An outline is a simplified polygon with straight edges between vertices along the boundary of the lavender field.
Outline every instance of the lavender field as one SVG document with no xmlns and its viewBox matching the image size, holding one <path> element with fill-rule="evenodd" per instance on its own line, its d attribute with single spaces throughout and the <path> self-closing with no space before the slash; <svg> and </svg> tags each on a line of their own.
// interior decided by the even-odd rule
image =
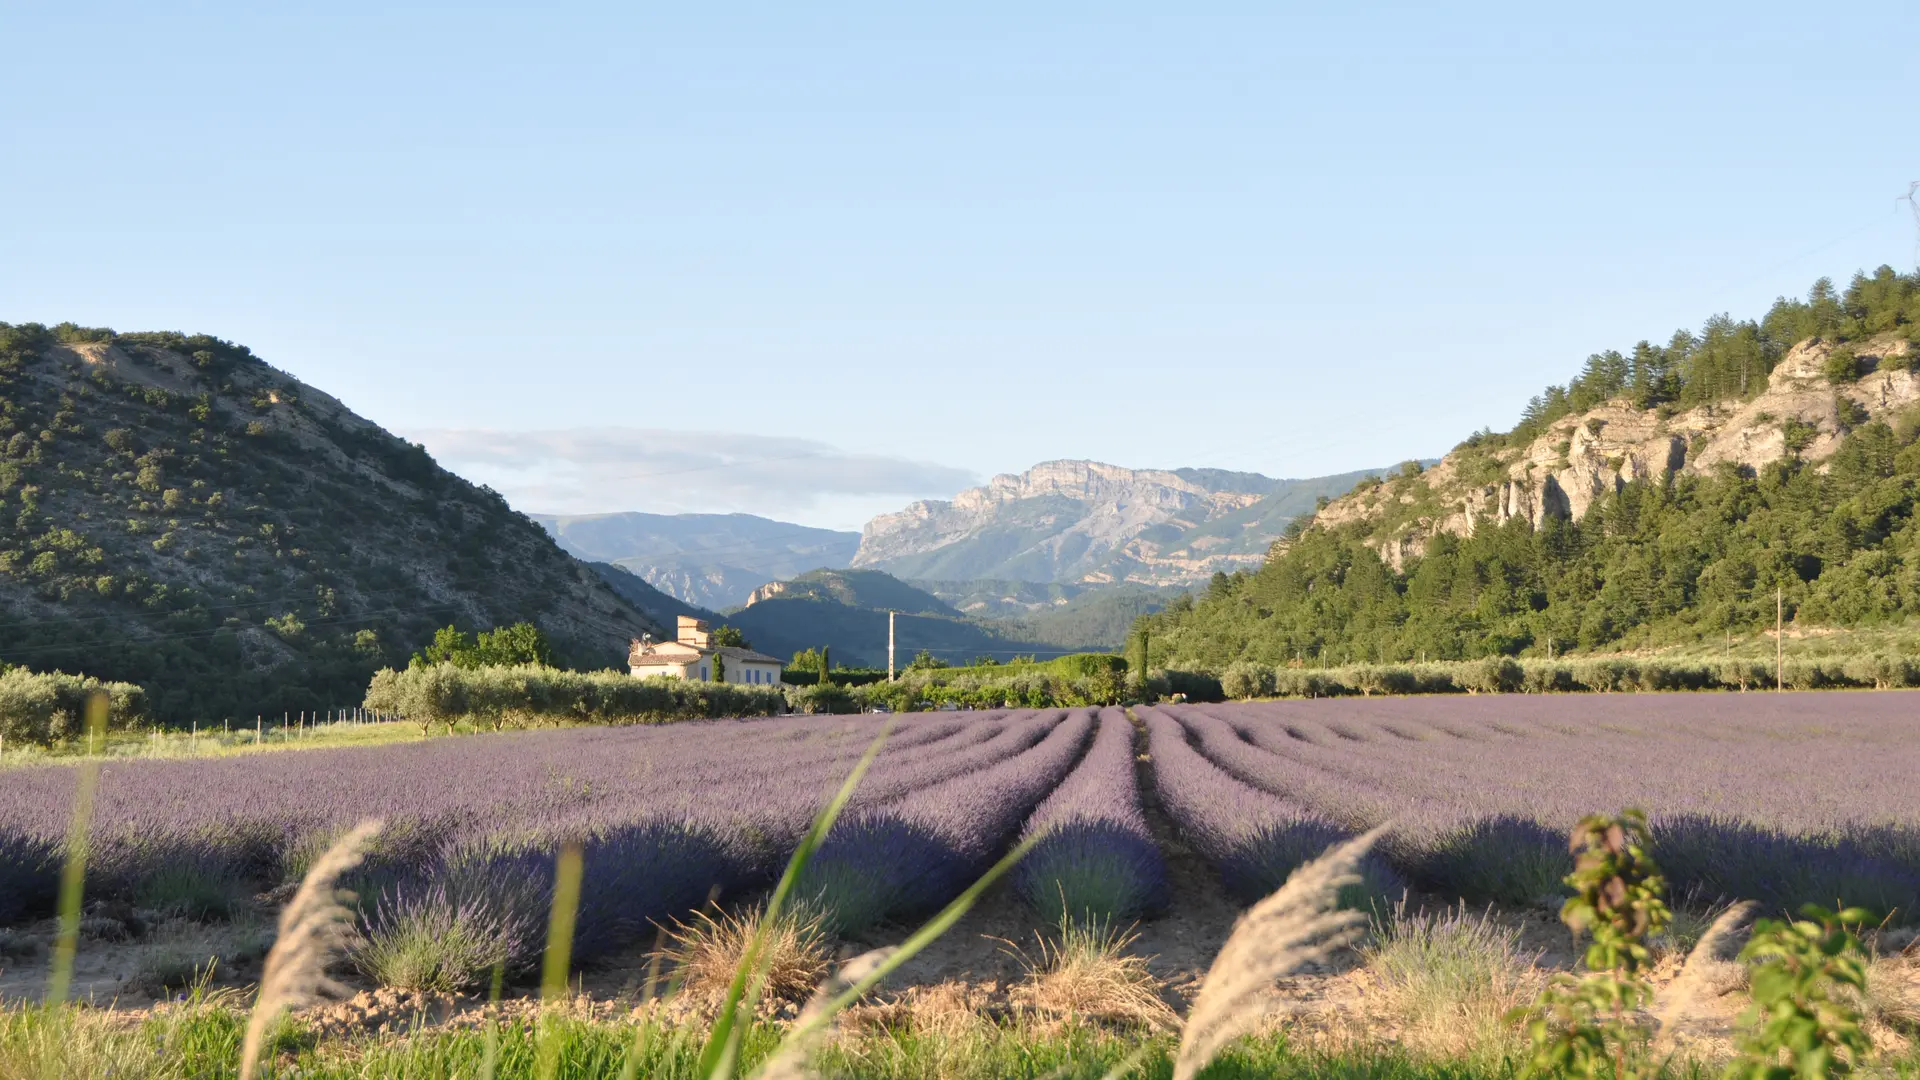
<svg viewBox="0 0 1920 1080">
<path fill-rule="evenodd" d="M 1528 903 L 1553 895 L 1569 865 L 1564 838 L 1573 821 L 1590 812 L 1637 805 L 1652 814 L 1659 859 L 1677 893 L 1705 899 L 1741 897 L 1781 906 L 1839 898 L 1911 921 L 1920 891 L 1920 695 L 1894 692 L 1701 695 L 1522 696 L 1277 702 L 1140 709 L 1159 744 L 1191 747 L 1168 808 L 1229 869 L 1285 861 L 1258 854 L 1259 847 L 1315 848 L 1328 835 L 1392 823 L 1385 858 L 1414 888 L 1477 900 Z M 1210 792 L 1183 809 L 1182 792 Z"/>
<path fill-rule="evenodd" d="M 88 894 L 160 910 L 217 915 L 302 874 L 315 852 L 355 822 L 377 816 L 388 824 L 356 885 L 372 935 L 451 920 L 492 937 L 513 964 L 532 960 L 551 895 L 554 853 L 564 841 L 581 841 L 585 856 L 578 954 L 587 961 L 651 932 L 656 921 L 684 914 L 709 898 L 749 892 L 772 878 L 816 813 L 882 729 L 885 717 L 740 720 L 470 737 L 380 748 L 300 752 L 214 760 L 116 763 L 103 768 L 91 831 Z M 834 924 L 846 931 L 944 902 L 1011 843 L 1032 811 L 1080 760 L 1095 723 L 1092 711 L 1041 710 L 902 716 L 816 864 L 813 899 L 831 906 Z M 0 924 L 43 916 L 50 910 L 77 785 L 73 768 L 47 767 L 10 772 L 0 796 Z"/>
<path fill-rule="evenodd" d="M 395 746 L 212 759 L 113 763 L 103 768 L 90 836 L 88 897 L 215 919 L 300 876 L 317 851 L 356 821 L 379 816 L 389 824 L 356 882 L 365 930 L 375 939 L 461 928 L 511 967 L 533 962 L 551 897 L 555 850 L 569 840 L 583 844 L 586 870 L 577 940 L 583 962 L 605 957 L 708 901 L 749 898 L 775 875 L 826 798 L 888 722 L 893 732 L 800 886 L 841 934 L 916 915 L 948 900 L 1025 834 L 1040 842 L 1013 882 L 1038 919 L 1149 917 L 1172 904 L 1162 846 L 1173 839 L 1211 863 L 1231 892 L 1254 898 L 1335 840 L 1384 822 L 1392 826 L 1360 893 L 1377 902 L 1407 889 L 1441 898 L 1523 905 L 1552 901 L 1569 866 L 1564 833 L 1581 814 L 1638 805 L 1652 813 L 1659 856 L 1680 899 L 1751 898 L 1773 906 L 1841 899 L 1908 921 L 1920 900 L 1920 694 L 1850 694 L 1340 699 L 1217 705 L 730 720 L 461 737 Z M 12 770 L 0 791 L 0 926 L 45 917 L 51 909 L 78 779 L 72 767 Z"/>
</svg>

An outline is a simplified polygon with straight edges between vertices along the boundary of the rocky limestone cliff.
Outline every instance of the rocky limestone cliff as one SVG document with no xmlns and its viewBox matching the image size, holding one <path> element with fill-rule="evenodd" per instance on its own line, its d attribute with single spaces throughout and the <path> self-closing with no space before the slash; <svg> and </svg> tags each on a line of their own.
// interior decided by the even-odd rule
<svg viewBox="0 0 1920 1080">
<path fill-rule="evenodd" d="M 1246 488 L 1282 483 L 1237 473 L 1232 491 L 1208 482 L 1207 474 L 1195 472 L 1191 478 L 1166 470 L 1135 470 L 1089 461 L 1049 461 L 1020 474 L 996 476 L 986 485 L 959 493 L 952 501 L 920 501 L 897 513 L 878 516 L 866 525 L 852 565 L 884 568 L 904 576 L 951 579 L 1000 578 L 1030 581 L 1187 581 L 1259 560 L 1259 551 L 1238 550 L 1229 537 L 1207 537 L 1191 545 L 1181 543 L 1186 531 L 1257 503 L 1267 495 Z"/>
<path fill-rule="evenodd" d="M 1835 383 L 1824 370 L 1835 345 L 1810 340 L 1794 347 L 1771 372 L 1766 390 L 1750 401 L 1725 401 L 1665 415 L 1617 400 L 1585 413 L 1560 419 L 1525 447 L 1486 452 L 1462 448 L 1422 474 L 1356 490 L 1325 507 L 1313 520 L 1321 528 L 1370 522 L 1378 529 L 1369 541 L 1396 570 L 1422 551 L 1436 533 L 1471 535 L 1482 522 L 1497 524 L 1524 517 L 1538 527 L 1549 515 L 1579 520 L 1599 498 L 1636 481 L 1659 480 L 1674 473 L 1706 473 L 1727 465 L 1755 470 L 1790 453 L 1812 463 L 1833 456 L 1847 427 L 1889 416 L 1920 400 L 1920 372 L 1880 361 L 1910 355 L 1910 343 L 1891 334 L 1851 345 L 1867 374 L 1850 383 Z"/>
</svg>

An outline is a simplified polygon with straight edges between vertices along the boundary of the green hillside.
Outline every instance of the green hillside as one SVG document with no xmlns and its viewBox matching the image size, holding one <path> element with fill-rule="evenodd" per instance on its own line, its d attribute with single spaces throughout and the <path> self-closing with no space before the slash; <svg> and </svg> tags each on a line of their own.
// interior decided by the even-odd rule
<svg viewBox="0 0 1920 1080">
<path fill-rule="evenodd" d="M 1001 632 L 994 624 L 967 618 L 931 594 L 877 571 L 818 571 L 768 587 L 761 592 L 773 594 L 724 615 L 725 622 L 741 629 L 756 649 L 785 658 L 804 649 L 829 646 L 834 662 L 851 666 L 885 667 L 887 657 L 888 609 L 895 610 L 895 653 L 902 667 L 921 650 L 944 662 L 957 665 L 982 656 L 1004 661 L 1020 655 L 1056 656 L 1076 649 L 1024 640 Z"/>
<path fill-rule="evenodd" d="M 817 599 L 851 607 L 953 618 L 960 618 L 960 612 L 937 596 L 883 572 L 870 570 L 840 570 L 823 568 L 810 571 L 787 581 L 771 583 L 756 591 L 749 603 L 754 606 L 772 599 L 791 600 Z"/>
<path fill-rule="evenodd" d="M 1920 276 L 1882 269 L 1839 290 L 1822 280 L 1805 300 L 1781 300 L 1759 320 L 1710 319 L 1701 330 L 1590 357 L 1581 375 L 1536 397 L 1513 432 L 1475 434 L 1431 472 L 1416 466 L 1333 504 L 1255 572 L 1216 576 L 1203 596 L 1142 619 L 1157 664 L 1218 670 L 1235 660 L 1329 662 L 1607 651 L 1715 641 L 1772 626 L 1778 589 L 1788 619 L 1803 627 L 1897 626 L 1920 614 L 1920 529 L 1913 512 L 1920 493 L 1920 377 L 1911 370 L 1920 336 Z M 1746 428 L 1715 437 L 1723 444 L 1781 448 L 1771 460 L 1670 468 L 1602 492 L 1576 521 L 1564 512 L 1498 522 L 1485 496 L 1543 451 L 1567 468 L 1569 425 L 1580 439 L 1638 416 L 1658 432 L 1688 416 L 1741 417 Z M 1790 393 L 1812 419 L 1737 411 L 1762 395 Z M 1769 377 L 1790 353 L 1815 376 L 1769 390 Z M 1661 434 L 1690 455 L 1704 444 Z M 1581 418 L 1605 406 L 1615 421 Z"/>
<path fill-rule="evenodd" d="M 450 622 L 470 630 L 530 620 L 546 630 L 562 662 L 598 667 L 617 663 L 630 636 L 660 629 L 499 497 L 440 469 L 421 447 L 407 443 L 232 344 L 206 336 L 0 325 L 0 660 L 146 685 L 157 716 L 175 723 L 329 708 L 358 702 L 374 669 L 400 663 Z"/>
<path fill-rule="evenodd" d="M 1121 584 L 1087 591 L 1063 605 L 1028 614 L 992 620 L 991 624 L 1006 636 L 1045 643 L 1050 646 L 1082 650 L 1117 651 L 1123 647 L 1130 628 L 1139 617 L 1162 610 L 1177 597 L 1188 596 L 1188 591 L 1178 587 L 1157 587 Z"/>
</svg>

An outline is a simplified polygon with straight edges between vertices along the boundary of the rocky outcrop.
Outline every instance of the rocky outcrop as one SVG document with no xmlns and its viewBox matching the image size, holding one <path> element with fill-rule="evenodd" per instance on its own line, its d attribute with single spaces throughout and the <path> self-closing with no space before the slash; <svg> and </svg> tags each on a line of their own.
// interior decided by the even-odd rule
<svg viewBox="0 0 1920 1080">
<path fill-rule="evenodd" d="M 1233 519 L 1299 482 L 1203 470 L 1135 470 L 1089 461 L 1050 461 L 1019 474 L 1005 474 L 945 501 L 920 501 L 899 512 L 875 517 L 864 529 L 853 566 L 882 568 L 905 577 L 951 580 L 994 579 L 1043 582 L 1109 582 L 1186 583 L 1204 579 L 1214 571 L 1256 564 L 1287 519 L 1238 522 Z"/>
<path fill-rule="evenodd" d="M 1621 399 L 1557 421 L 1525 447 L 1494 452 L 1456 451 L 1419 476 L 1358 490 L 1326 507 L 1314 521 L 1329 528 L 1364 521 L 1384 526 L 1368 541 L 1398 570 L 1436 534 L 1472 535 L 1478 527 L 1523 518 L 1538 527 L 1548 516 L 1580 520 L 1597 501 L 1633 482 L 1658 482 L 1678 473 L 1702 474 L 1726 467 L 1757 469 L 1788 455 L 1819 463 L 1834 455 L 1849 424 L 1887 418 L 1920 400 L 1920 374 L 1904 364 L 1914 349 L 1908 341 L 1888 335 L 1851 346 L 1867 373 L 1854 382 L 1836 382 L 1825 373 L 1834 345 L 1809 340 L 1793 348 L 1771 372 L 1766 390 L 1750 401 L 1723 401 L 1680 412 L 1636 409 Z"/>
</svg>

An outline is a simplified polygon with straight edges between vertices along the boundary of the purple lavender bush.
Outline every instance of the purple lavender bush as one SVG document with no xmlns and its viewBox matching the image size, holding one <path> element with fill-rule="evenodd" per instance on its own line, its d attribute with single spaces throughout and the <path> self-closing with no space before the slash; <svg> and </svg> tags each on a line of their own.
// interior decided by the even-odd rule
<svg viewBox="0 0 1920 1080">
<path fill-rule="evenodd" d="M 1202 756 L 1187 740 L 1188 732 L 1175 717 L 1159 710 L 1143 709 L 1158 799 L 1186 842 L 1214 865 L 1228 890 L 1249 901 L 1276 891 L 1296 868 L 1354 834 L 1337 823 L 1280 797 L 1242 783 Z M 1362 866 L 1363 883 L 1342 893 L 1341 903 L 1350 908 L 1382 911 L 1405 890 L 1386 863 L 1371 858 Z"/>
<path fill-rule="evenodd" d="M 1787 912 L 1806 902 L 1863 904 L 1898 921 L 1912 920 L 1920 905 L 1920 741 L 1913 738 L 1916 695 L 1890 692 L 1687 696 L 1483 697 L 1475 699 L 1278 702 L 1172 710 L 1196 733 L 1202 752 L 1236 778 L 1354 828 L 1391 820 L 1395 828 L 1381 849 L 1417 885 L 1448 896 L 1527 904 L 1558 895 L 1570 862 L 1562 838 L 1575 821 L 1596 809 L 1636 806 L 1651 810 L 1658 857 L 1678 897 L 1752 899 Z"/>
<path fill-rule="evenodd" d="M 1159 911 L 1168 901 L 1167 871 L 1161 852 L 1151 836 L 1138 793 L 1133 749 L 1135 730 L 1122 709 L 1101 709 L 1096 733 L 1082 760 L 1028 820 L 1022 835 L 1042 837 L 1014 871 L 1015 888 L 1049 926 L 1071 919 L 1082 923 L 1109 923 Z"/>
<path fill-rule="evenodd" d="M 114 762 L 103 767 L 90 841 L 88 894 L 198 916 L 218 915 L 239 899 L 298 879 L 333 838 L 365 817 L 387 822 L 352 885 L 372 908 L 384 897 L 392 907 L 427 888 L 447 850 L 483 848 L 523 852 L 548 875 L 557 846 L 571 838 L 586 842 L 588 883 L 582 909 L 581 946 L 587 954 L 651 929 L 649 920 L 702 902 L 715 886 L 734 892 L 770 878 L 821 805 L 888 721 L 874 717 L 702 721 L 647 728 L 583 729 L 451 739 L 375 749 L 302 751 L 220 759 Z M 50 905 L 75 788 L 72 767 L 48 766 L 7 771 L 0 800 L 0 920 L 36 917 Z M 901 716 L 874 769 L 872 793 L 856 795 L 856 808 L 892 798 L 1015 755 L 1045 732 L 1035 717 L 992 713 L 977 717 Z"/>
<path fill-rule="evenodd" d="M 958 894 L 999 856 L 1037 803 L 1054 789 L 1079 757 L 1092 726 L 1092 713 L 1082 710 L 1064 718 L 1056 711 L 1042 715 L 1046 734 L 1025 751 L 1000 763 L 921 788 L 895 802 L 843 816 L 804 869 L 797 891 L 803 902 L 816 907 L 835 932 L 853 934 L 888 918 L 936 908 Z"/>
<path fill-rule="evenodd" d="M 60 875 L 60 846 L 44 839 L 0 829 L 0 926 L 35 919 L 52 913 L 57 895 Z"/>
</svg>

